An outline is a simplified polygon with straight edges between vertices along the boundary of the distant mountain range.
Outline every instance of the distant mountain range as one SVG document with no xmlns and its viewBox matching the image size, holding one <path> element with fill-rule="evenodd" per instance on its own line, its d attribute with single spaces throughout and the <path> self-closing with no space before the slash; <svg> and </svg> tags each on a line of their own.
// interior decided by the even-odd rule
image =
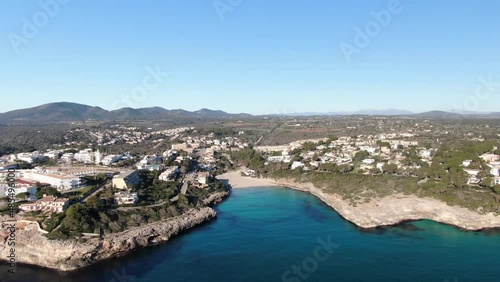
<svg viewBox="0 0 500 282">
<path fill-rule="evenodd" d="M 378 110 L 374 109 L 366 109 L 364 110 L 348 112 L 332 112 L 322 113 L 312 112 L 296 113 L 288 114 L 286 115 L 295 116 L 319 116 L 323 115 L 326 116 L 338 116 L 361 115 L 375 115 L 386 116 L 409 115 L 413 114 L 412 112 L 404 110 L 394 109 Z"/>
<path fill-rule="evenodd" d="M 95 120 L 99 121 L 114 120 L 143 120 L 166 119 L 241 119 L 255 117 L 251 115 L 243 113 L 239 114 L 232 114 L 218 110 L 203 109 L 193 112 L 180 109 L 168 110 L 160 107 L 142 108 L 136 109 L 130 108 L 126 108 L 110 111 L 98 107 L 66 102 L 60 102 L 47 104 L 36 107 L 16 110 L 4 113 L 0 113 L 0 123 L 6 124 L 29 123 L 52 123 L 66 121 L 80 121 Z M 339 112 L 317 113 L 312 112 L 304 113 L 296 113 L 280 115 L 278 116 L 354 116 L 358 115 L 369 116 L 398 116 L 437 119 L 455 119 L 463 117 L 478 118 L 500 118 L 500 112 L 490 113 L 478 113 L 472 112 L 462 113 L 439 111 L 433 111 L 415 114 L 409 111 L 394 109 L 378 110 L 369 109 L 353 112 Z"/>
<path fill-rule="evenodd" d="M 280 116 L 392 116 L 413 117 L 435 119 L 453 119 L 465 117 L 470 118 L 496 118 L 500 117 L 500 112 L 486 113 L 477 112 L 439 111 L 431 111 L 420 113 L 414 113 L 410 111 L 395 109 L 378 110 L 372 109 L 368 109 L 366 110 L 355 111 L 349 112 L 325 112 L 327 113 L 311 112 L 296 113 L 286 114 L 280 114 Z"/>
<path fill-rule="evenodd" d="M 77 121 L 96 120 L 100 121 L 109 120 L 137 120 L 160 119 L 205 119 L 209 118 L 216 119 L 224 119 L 252 117 L 248 114 L 230 114 L 223 111 L 216 111 L 208 109 L 202 109 L 198 111 L 191 112 L 180 109 L 169 110 L 159 107 L 132 109 L 134 108 L 126 108 L 110 111 L 98 107 L 66 102 L 57 102 L 43 105 L 31 108 L 16 110 L 0 114 L 0 123 L 48 123 L 66 121 Z"/>
</svg>

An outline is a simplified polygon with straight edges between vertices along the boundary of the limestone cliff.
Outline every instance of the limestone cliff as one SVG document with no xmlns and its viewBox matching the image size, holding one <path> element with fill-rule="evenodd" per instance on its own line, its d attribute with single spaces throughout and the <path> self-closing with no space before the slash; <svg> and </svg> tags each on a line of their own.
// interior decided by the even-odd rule
<svg viewBox="0 0 500 282">
<path fill-rule="evenodd" d="M 76 240 L 67 240 L 63 241 L 55 240 L 49 240 L 38 231 L 35 224 L 31 225 L 23 223 L 18 224 L 16 235 L 16 254 L 17 262 L 63 271 L 71 271 L 89 265 L 98 261 L 108 259 L 140 248 L 157 244 L 167 241 L 174 236 L 181 232 L 208 221 L 216 217 L 216 212 L 211 208 L 205 207 L 198 209 L 194 209 L 180 216 L 162 221 L 157 222 L 125 231 L 121 233 L 107 235 L 102 239 L 91 239 L 85 243 L 81 243 Z M 7 238 L 5 233 L 0 233 L 0 258 L 5 258 L 9 255 L 10 247 L 6 245 Z"/>
<path fill-rule="evenodd" d="M 427 219 L 442 223 L 456 226 L 462 229 L 473 231 L 491 228 L 500 228 L 500 217 L 493 214 L 482 214 L 457 206 L 450 206 L 445 203 L 435 199 L 429 198 L 421 198 L 411 195 L 394 195 L 382 198 L 374 199 L 369 202 L 353 206 L 336 194 L 330 194 L 316 187 L 311 183 L 298 183 L 294 181 L 285 179 L 281 179 L 278 181 L 268 180 L 281 186 L 311 193 L 333 208 L 344 218 L 363 228 L 370 228 L 393 225 L 406 221 Z"/>
</svg>

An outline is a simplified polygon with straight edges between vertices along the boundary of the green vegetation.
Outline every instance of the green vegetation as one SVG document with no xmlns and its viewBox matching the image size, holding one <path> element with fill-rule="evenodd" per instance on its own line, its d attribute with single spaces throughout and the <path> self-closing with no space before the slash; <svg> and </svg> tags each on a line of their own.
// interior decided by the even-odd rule
<svg viewBox="0 0 500 282">
<path fill-rule="evenodd" d="M 43 221 L 43 225 L 49 233 L 47 238 L 54 239 L 80 238 L 82 233 L 96 233 L 102 236 L 107 234 L 121 232 L 131 228 L 163 220 L 180 215 L 191 209 L 200 205 L 200 200 L 206 197 L 211 193 L 225 190 L 224 184 L 213 178 L 205 189 L 195 188 L 189 188 L 187 196 L 179 195 L 179 200 L 171 204 L 170 199 L 179 194 L 181 183 L 173 181 L 166 182 L 158 180 L 159 172 L 140 171 L 143 182 L 134 189 L 138 193 L 140 200 L 138 206 L 118 207 L 113 200 L 114 189 L 106 189 L 87 199 L 87 203 L 78 203 L 73 205 L 61 215 L 55 215 Z"/>
<path fill-rule="evenodd" d="M 60 197 L 61 195 L 61 194 L 56 188 L 50 187 L 39 187 L 38 189 L 37 187 L 36 197 L 39 199 L 43 198 L 43 195 Z"/>
<path fill-rule="evenodd" d="M 282 178 L 290 178 L 300 182 L 309 182 L 328 191 L 339 195 L 348 200 L 354 205 L 376 198 L 400 193 L 422 197 L 431 197 L 445 202 L 450 205 L 455 205 L 467 208 L 474 211 L 483 213 L 492 212 L 500 214 L 500 186 L 492 186 L 492 179 L 489 175 L 489 169 L 479 156 L 485 153 L 491 152 L 494 147 L 500 145 L 497 141 L 472 142 L 468 141 L 452 140 L 442 144 L 435 155 L 431 165 L 421 160 L 414 146 L 404 150 L 404 158 L 401 163 L 406 169 L 401 169 L 395 164 L 385 164 L 381 171 L 374 169 L 367 175 L 361 173 L 350 164 L 339 165 L 332 163 L 322 163 L 317 169 L 310 171 L 297 170 L 291 171 L 290 164 L 282 163 L 271 163 L 265 167 L 261 154 L 252 149 L 246 149 L 231 155 L 236 164 L 246 166 L 263 176 L 277 179 Z M 483 171 L 480 177 L 484 180 L 477 186 L 471 186 L 467 184 L 468 176 L 464 169 L 462 162 L 469 159 L 473 161 L 471 168 L 477 168 Z M 359 151 L 353 158 L 355 164 L 371 156 L 365 151 Z M 314 146 L 310 145 L 306 148 L 293 152 L 295 158 L 299 158 L 299 153 L 307 151 Z M 379 143 L 379 147 L 387 144 Z"/>
<path fill-rule="evenodd" d="M 97 187 L 93 186 L 88 186 L 83 188 L 69 191 L 69 192 L 64 193 L 61 195 L 60 196 L 68 198 L 72 201 L 78 200 L 86 196 Z"/>
<path fill-rule="evenodd" d="M 370 199 L 382 197 L 400 193 L 407 195 L 416 195 L 419 197 L 431 197 L 445 202 L 450 205 L 455 205 L 484 213 L 489 212 L 500 214 L 500 194 L 495 194 L 487 190 L 464 188 L 458 189 L 447 185 L 442 182 L 430 181 L 424 184 L 418 184 L 415 178 L 407 177 L 401 177 L 390 175 L 366 175 L 354 173 L 345 174 L 318 172 L 317 171 L 309 172 L 289 171 L 284 170 L 272 172 L 269 176 L 275 179 L 290 178 L 300 182 L 312 182 L 316 187 L 320 187 L 328 192 L 337 194 L 349 201 L 352 205 L 356 205 Z"/>
</svg>

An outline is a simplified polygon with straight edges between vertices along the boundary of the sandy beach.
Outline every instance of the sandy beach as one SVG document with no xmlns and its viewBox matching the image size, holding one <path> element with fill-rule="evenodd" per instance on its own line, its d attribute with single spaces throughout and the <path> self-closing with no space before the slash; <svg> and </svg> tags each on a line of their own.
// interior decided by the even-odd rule
<svg viewBox="0 0 500 282">
<path fill-rule="evenodd" d="M 222 181 L 229 184 L 233 189 L 254 188 L 261 187 L 265 187 L 280 186 L 265 179 L 242 176 L 241 172 L 245 170 L 237 170 L 239 171 L 234 171 L 223 174 L 218 176 L 217 178 Z"/>
</svg>

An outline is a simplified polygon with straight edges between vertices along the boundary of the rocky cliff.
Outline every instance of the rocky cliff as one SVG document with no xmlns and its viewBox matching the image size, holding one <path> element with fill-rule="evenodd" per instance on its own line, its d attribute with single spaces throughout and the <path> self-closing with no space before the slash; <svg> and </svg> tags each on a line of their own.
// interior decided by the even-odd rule
<svg viewBox="0 0 500 282">
<path fill-rule="evenodd" d="M 364 203 L 356 206 L 352 206 L 338 195 L 327 193 L 316 187 L 311 183 L 298 183 L 294 181 L 285 179 L 278 180 L 280 181 L 268 180 L 280 186 L 311 193 L 333 208 L 344 218 L 363 228 L 370 228 L 393 225 L 403 222 L 416 220 L 427 219 L 446 224 L 453 225 L 465 230 L 473 231 L 491 228 L 500 228 L 500 217 L 493 214 L 480 214 L 461 207 L 454 206 L 450 206 L 445 203 L 435 199 L 404 195 L 394 195 L 387 197 L 372 200 L 368 203 Z"/>
<path fill-rule="evenodd" d="M 209 206 L 213 206 L 218 204 L 220 203 L 230 196 L 230 192 L 229 191 L 225 191 L 223 192 L 218 192 L 210 194 L 209 196 L 202 201 L 203 205 Z"/>
<path fill-rule="evenodd" d="M 75 240 L 57 241 L 59 240 L 49 240 L 38 231 L 35 224 L 32 225 L 23 223 L 19 223 L 16 232 L 16 258 L 18 263 L 23 263 L 33 265 L 64 271 L 69 271 L 84 267 L 101 260 L 108 259 L 140 248 L 157 244 L 167 241 L 174 236 L 193 227 L 208 221 L 216 217 L 216 212 L 208 206 L 200 209 L 194 209 L 180 216 L 128 230 L 124 232 L 105 236 L 103 239 L 90 239 L 85 243 L 81 243 Z M 10 248 L 7 244 L 7 234 L 0 232 L 0 258 L 6 258 L 10 253 Z"/>
</svg>

